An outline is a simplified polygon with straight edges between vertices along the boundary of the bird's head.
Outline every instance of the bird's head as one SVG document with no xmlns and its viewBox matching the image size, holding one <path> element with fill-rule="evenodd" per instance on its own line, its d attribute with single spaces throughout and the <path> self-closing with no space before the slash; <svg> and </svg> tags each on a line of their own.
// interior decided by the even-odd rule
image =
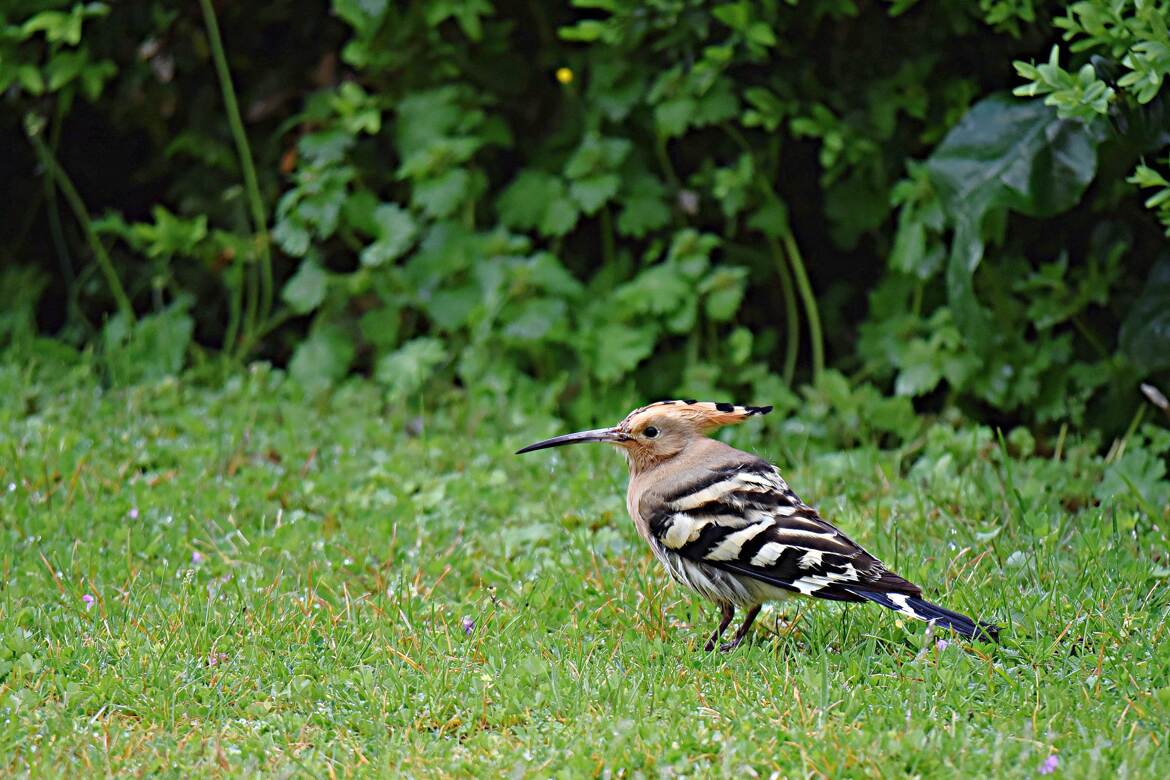
<svg viewBox="0 0 1170 780">
<path fill-rule="evenodd" d="M 615 426 L 567 434 L 541 441 L 518 450 L 519 454 L 541 449 L 585 442 L 604 442 L 614 444 L 623 450 L 634 472 L 642 471 L 675 456 L 695 440 L 720 427 L 741 422 L 750 417 L 768 413 L 772 406 L 754 407 L 726 403 L 704 402 L 689 400 L 668 400 L 651 404 L 634 410 Z"/>
</svg>

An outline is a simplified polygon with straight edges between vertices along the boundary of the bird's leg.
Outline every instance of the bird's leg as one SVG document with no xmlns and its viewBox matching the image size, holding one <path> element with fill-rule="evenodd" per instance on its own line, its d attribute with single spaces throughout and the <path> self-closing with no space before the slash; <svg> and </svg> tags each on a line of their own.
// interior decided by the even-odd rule
<svg viewBox="0 0 1170 780">
<path fill-rule="evenodd" d="M 730 624 L 734 617 L 735 611 L 734 605 L 726 603 L 720 605 L 721 609 L 722 618 L 718 627 L 705 644 L 705 650 L 709 652 L 715 649 L 717 643 Z"/>
<path fill-rule="evenodd" d="M 748 610 L 742 624 L 735 633 L 732 641 L 724 643 L 719 647 L 722 652 L 728 652 L 736 648 L 742 643 L 761 608 L 761 605 L 757 605 Z"/>
</svg>

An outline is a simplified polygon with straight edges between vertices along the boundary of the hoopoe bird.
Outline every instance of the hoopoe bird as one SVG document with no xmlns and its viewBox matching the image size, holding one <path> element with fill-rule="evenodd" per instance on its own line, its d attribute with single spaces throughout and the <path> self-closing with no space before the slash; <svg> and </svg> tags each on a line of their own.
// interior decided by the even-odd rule
<svg viewBox="0 0 1170 780">
<path fill-rule="evenodd" d="M 795 494 L 772 463 L 706 436 L 709 431 L 772 411 L 770 406 L 756 407 L 689 400 L 666 400 L 636 409 L 616 426 L 562 435 L 524 447 L 517 454 L 584 442 L 606 442 L 621 448 L 630 469 L 626 506 L 638 532 L 674 580 L 720 607 L 721 618 L 704 649 L 730 651 L 743 642 L 763 603 L 798 595 L 842 602 L 873 602 L 911 618 L 946 627 L 967 638 L 996 639 L 999 628 L 923 600 L 921 588 L 898 575 L 824 519 Z M 736 607 L 746 611 L 742 623 L 728 642 L 718 643 L 735 617 Z"/>
</svg>

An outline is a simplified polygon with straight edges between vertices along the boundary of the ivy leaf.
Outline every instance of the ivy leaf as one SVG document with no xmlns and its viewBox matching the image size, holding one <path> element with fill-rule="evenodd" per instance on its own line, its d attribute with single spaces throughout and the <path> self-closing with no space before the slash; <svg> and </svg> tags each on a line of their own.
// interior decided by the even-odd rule
<svg viewBox="0 0 1170 780">
<path fill-rule="evenodd" d="M 413 243 L 417 230 L 416 223 L 409 213 L 393 203 L 386 203 L 378 206 L 373 213 L 373 223 L 376 233 L 376 240 L 361 252 L 360 260 L 363 266 L 375 267 L 394 260 L 407 251 Z"/>
<path fill-rule="evenodd" d="M 287 282 L 282 290 L 281 297 L 296 314 L 305 314 L 317 308 L 325 298 L 328 285 L 328 278 L 326 274 L 317 263 L 311 260 L 302 262 L 296 274 Z"/>
<path fill-rule="evenodd" d="M 382 357 L 377 363 L 375 371 L 375 378 L 387 387 L 388 393 L 394 399 L 400 400 L 418 392 L 432 375 L 437 367 L 447 360 L 448 355 L 442 341 L 436 338 L 424 337 L 407 342 L 397 350 Z"/>
<path fill-rule="evenodd" d="M 1163 256 L 1153 267 L 1140 297 L 1130 308 L 1119 334 L 1119 343 L 1122 349 L 1139 368 L 1148 373 L 1170 368 L 1170 257 Z"/>
</svg>

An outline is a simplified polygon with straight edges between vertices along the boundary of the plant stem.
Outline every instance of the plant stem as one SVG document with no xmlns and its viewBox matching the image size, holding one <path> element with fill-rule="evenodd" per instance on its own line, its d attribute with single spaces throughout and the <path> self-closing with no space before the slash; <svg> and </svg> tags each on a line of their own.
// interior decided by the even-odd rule
<svg viewBox="0 0 1170 780">
<path fill-rule="evenodd" d="M 88 242 L 102 271 L 119 311 L 131 324 L 136 323 L 136 317 L 131 303 L 117 275 L 112 261 L 101 242 L 94 228 L 84 203 L 68 176 L 38 133 L 30 133 L 29 137 L 35 148 L 44 166 L 56 183 L 82 227 Z"/>
<path fill-rule="evenodd" d="M 783 377 L 786 384 L 791 385 L 794 378 L 799 349 L 800 336 L 799 321 L 791 273 L 779 242 L 774 238 L 770 238 L 768 242 L 775 262 L 784 300 L 786 324 L 786 349 L 783 367 Z"/>
<path fill-rule="evenodd" d="M 817 305 L 805 268 L 804 263 L 790 226 L 786 218 L 780 235 L 787 254 L 788 264 L 792 271 L 804 305 L 808 322 L 813 364 L 813 381 L 818 380 L 824 369 L 824 355 L 823 338 Z M 743 152 L 752 159 L 753 170 L 758 169 L 752 148 L 741 132 L 729 123 L 723 123 L 721 127 Z M 765 176 L 757 175 L 755 181 L 765 198 L 773 201 L 786 214 L 786 207 Z"/>
<path fill-rule="evenodd" d="M 659 134 L 656 139 L 655 150 L 661 167 L 671 186 L 676 192 L 681 190 L 682 185 L 670 159 L 667 145 L 668 139 L 663 135 Z"/>
<path fill-rule="evenodd" d="M 216 16 L 210 0 L 200 0 L 210 47 L 220 85 L 229 124 L 235 143 L 244 179 L 260 260 L 259 301 L 256 302 L 255 282 L 250 282 L 249 307 L 249 323 L 240 343 L 241 353 L 247 352 L 253 342 L 257 316 L 267 319 L 271 310 L 273 293 L 273 277 L 270 245 L 267 227 L 267 217 L 260 191 L 252 154 L 241 116 Z M 258 304 L 259 312 L 254 309 Z"/>
<path fill-rule="evenodd" d="M 812 353 L 814 383 L 819 379 L 824 369 L 824 355 L 823 338 L 817 305 L 805 267 L 793 234 L 790 228 L 783 233 L 782 238 L 799 293 L 806 309 Z"/>
</svg>

